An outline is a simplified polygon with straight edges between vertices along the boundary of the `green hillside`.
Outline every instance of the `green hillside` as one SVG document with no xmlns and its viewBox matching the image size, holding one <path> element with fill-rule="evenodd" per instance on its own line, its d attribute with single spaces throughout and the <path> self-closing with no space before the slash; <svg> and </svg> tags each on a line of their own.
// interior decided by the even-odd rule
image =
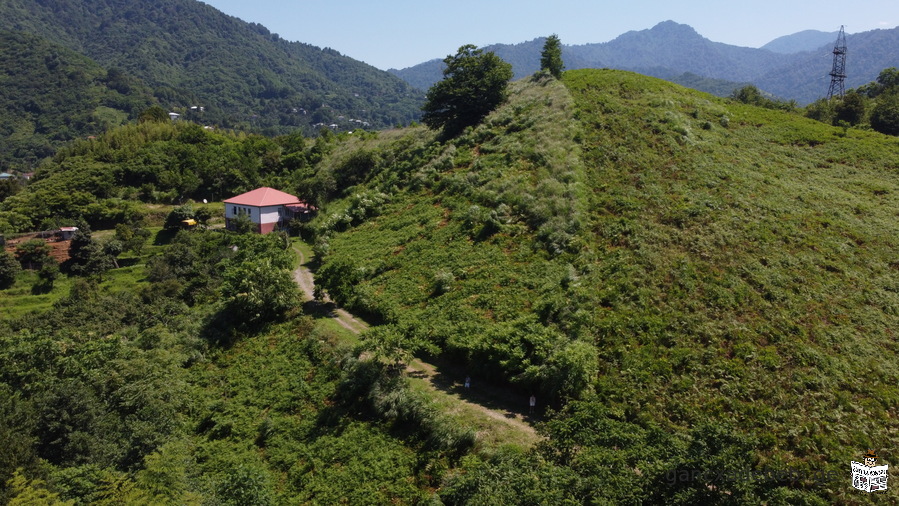
<svg viewBox="0 0 899 506">
<path fill-rule="evenodd" d="M 35 182 L 1 204 L 0 226 L 12 230 L 82 218 L 104 229 L 123 221 L 138 224 L 145 203 L 228 195 L 265 184 L 314 200 L 323 211 L 299 232 L 314 243 L 316 284 L 340 304 L 374 324 L 351 351 L 337 332 L 291 308 L 271 316 L 257 301 L 280 294 L 289 264 L 284 241 L 206 232 L 158 238 L 130 272 L 112 268 L 104 286 L 94 293 L 76 279 L 67 298 L 57 294 L 51 312 L 10 320 L 0 334 L 0 387 L 19 394 L 0 397 L 0 421 L 11 427 L 0 439 L 22 449 L 20 459 L 0 459 L 0 471 L 41 479 L 65 498 L 141 498 L 165 503 L 232 502 L 415 502 L 438 498 L 446 504 L 647 504 L 816 504 L 881 502 L 895 492 L 867 494 L 851 489 L 848 463 L 872 448 L 895 470 L 891 444 L 898 428 L 899 360 L 894 332 L 899 316 L 896 203 L 899 193 L 899 145 L 895 138 L 856 128 L 835 128 L 792 113 L 748 106 L 621 70 L 565 72 L 562 80 L 528 78 L 511 84 L 509 101 L 474 127 L 447 141 L 421 126 L 374 133 L 272 138 L 205 130 L 189 122 L 128 125 L 63 150 L 37 174 Z M 442 398 L 436 412 L 425 388 L 411 394 L 395 364 L 411 354 L 495 389 L 523 407 L 532 393 L 538 398 L 537 429 L 546 438 L 530 449 L 483 440 Z M 115 279 L 125 276 L 138 296 L 115 291 Z M 21 482 L 6 486 L 7 497 L 28 492 Z M 24 295 L 28 272 L 8 291 Z M 48 406 L 72 406 L 73 419 Z M 173 378 L 185 386 L 174 390 L 160 378 Z"/>
<path fill-rule="evenodd" d="M 155 101 L 149 89 L 120 72 L 108 72 L 91 60 L 69 49 L 21 32 L 0 31 L 0 68 L 4 71 L 0 84 L 0 170 L 7 172 L 12 170 L 31 171 L 43 159 L 50 156 L 60 147 L 76 138 L 96 134 L 134 118 Z"/>
<path fill-rule="evenodd" d="M 653 489 L 663 472 L 688 466 L 724 466 L 739 447 L 735 467 L 794 472 L 790 480 L 729 484 L 726 493 L 753 500 L 807 494 L 829 499 L 849 497 L 847 463 L 868 448 L 887 450 L 895 427 L 899 373 L 893 329 L 897 324 L 896 204 L 899 145 L 891 138 L 860 130 L 842 131 L 798 116 L 736 104 L 650 78 L 618 71 L 571 71 L 562 85 L 517 83 L 512 101 L 480 126 L 443 146 L 412 130 L 403 139 L 351 145 L 331 161 L 338 168 L 366 169 L 368 181 L 343 203 L 331 205 L 319 221 L 320 280 L 340 302 L 385 322 L 372 338 L 465 360 L 474 374 L 506 381 L 557 405 L 574 398 L 547 428 L 553 438 L 545 455 L 573 469 L 583 481 L 601 488 L 598 467 L 612 466 L 612 475 L 635 480 L 646 490 L 696 499 L 712 493 L 699 482 L 677 483 L 687 491 Z M 401 163 L 393 145 L 414 144 L 412 163 Z M 612 426 L 629 435 L 622 441 L 603 433 Z M 826 480 L 795 477 L 830 472 Z M 566 432 L 585 422 L 584 432 Z"/>
<path fill-rule="evenodd" d="M 365 121 L 374 129 L 407 122 L 418 117 L 422 95 L 392 75 L 328 49 L 284 40 L 260 25 L 243 22 L 197 0 L 168 0 L 149 2 L 134 0 L 71 1 L 53 0 L 40 2 L 12 0 L 0 4 L 0 28 L 33 34 L 86 55 L 107 68 L 117 68 L 142 79 L 150 85 L 163 106 L 206 124 L 279 134 L 304 126 L 310 134 L 315 123 L 337 124 L 343 129 L 359 128 Z"/>
</svg>

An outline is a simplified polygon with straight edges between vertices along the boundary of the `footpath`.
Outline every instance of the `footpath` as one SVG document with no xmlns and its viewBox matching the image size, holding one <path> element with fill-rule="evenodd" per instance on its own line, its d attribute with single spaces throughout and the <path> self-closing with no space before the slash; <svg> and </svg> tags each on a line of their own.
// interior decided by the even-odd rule
<svg viewBox="0 0 899 506">
<path fill-rule="evenodd" d="M 519 393 L 500 386 L 482 383 L 473 378 L 470 389 L 463 386 L 465 374 L 450 364 L 433 365 L 416 358 L 407 365 L 406 372 L 411 379 L 413 388 L 424 388 L 438 405 L 450 414 L 457 416 L 476 427 L 479 437 L 499 443 L 514 443 L 530 446 L 541 439 L 532 426 L 538 419 L 527 413 L 527 399 Z M 310 260 L 299 248 L 293 247 L 299 258 L 299 265 L 293 272 L 293 278 L 301 290 L 306 301 L 314 300 L 314 276 L 308 266 Z M 329 314 L 339 325 L 357 336 L 368 328 L 368 324 L 345 310 L 335 307 L 327 296 L 323 302 L 331 304 L 332 309 Z"/>
</svg>

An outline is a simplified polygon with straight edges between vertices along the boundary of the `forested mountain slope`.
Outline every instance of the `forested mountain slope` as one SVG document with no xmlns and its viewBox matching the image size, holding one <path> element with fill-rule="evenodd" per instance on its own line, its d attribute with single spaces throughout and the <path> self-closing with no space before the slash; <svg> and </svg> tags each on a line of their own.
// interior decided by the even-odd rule
<svg viewBox="0 0 899 506">
<path fill-rule="evenodd" d="M 135 119 L 140 112 L 155 102 L 150 89 L 144 86 L 137 80 L 118 72 L 109 72 L 88 58 L 64 47 L 50 43 L 38 37 L 19 32 L 0 31 L 0 67 L 4 72 L 4 77 L 0 80 L 0 170 L 7 172 L 17 169 L 26 172 L 31 170 L 43 159 L 52 155 L 56 149 L 78 137 L 98 134 L 110 127 L 119 125 L 130 119 Z"/>
<path fill-rule="evenodd" d="M 0 4 L 0 28 L 31 33 L 84 54 L 107 68 L 116 68 L 141 78 L 153 88 L 155 95 L 165 107 L 184 113 L 194 106 L 205 108 L 191 119 L 212 124 L 278 133 L 323 122 L 351 129 L 365 122 L 375 128 L 409 122 L 418 116 L 421 94 L 389 74 L 330 50 L 283 40 L 260 25 L 246 23 L 195 0 L 168 0 L 149 2 L 134 0 L 117 1 L 53 0 L 46 1 L 10 0 Z"/>
<path fill-rule="evenodd" d="M 829 32 L 825 32 L 817 30 L 805 30 L 796 33 L 779 37 L 762 46 L 761 49 L 765 49 L 773 52 L 788 54 L 814 50 L 824 47 L 835 42 L 838 36 L 839 31 Z"/>
</svg>

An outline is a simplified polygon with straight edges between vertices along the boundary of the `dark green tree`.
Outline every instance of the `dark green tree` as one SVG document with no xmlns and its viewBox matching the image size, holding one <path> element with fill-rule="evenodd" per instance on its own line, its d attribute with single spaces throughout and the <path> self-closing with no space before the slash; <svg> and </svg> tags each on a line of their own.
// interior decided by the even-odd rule
<svg viewBox="0 0 899 506">
<path fill-rule="evenodd" d="M 885 134 L 894 135 L 899 135 L 899 91 L 878 96 L 877 102 L 871 112 L 870 121 L 871 126 L 874 130 Z"/>
<path fill-rule="evenodd" d="M 472 44 L 460 47 L 456 55 L 447 56 L 444 60 L 446 67 L 443 72 L 444 78 L 429 89 L 423 111 L 422 122 L 432 129 L 442 128 L 445 135 L 450 137 L 461 133 L 466 127 L 475 125 L 507 98 L 507 83 L 513 76 L 512 67 L 492 52 L 485 53 Z"/>
<path fill-rule="evenodd" d="M 0 289 L 10 288 L 15 282 L 17 276 L 21 269 L 20 265 L 13 255 L 4 251 L 0 251 Z"/>
<path fill-rule="evenodd" d="M 230 220 L 231 230 L 241 235 L 252 233 L 256 231 L 256 224 L 245 213 L 237 217 Z"/>
<path fill-rule="evenodd" d="M 16 258 L 24 268 L 32 270 L 39 269 L 43 263 L 45 258 L 49 257 L 52 249 L 46 241 L 39 239 L 31 239 L 16 246 L 15 253 Z"/>
<path fill-rule="evenodd" d="M 0 180 L 0 202 L 4 201 L 7 198 L 16 194 L 21 191 L 22 187 L 17 178 L 7 178 L 9 179 Z"/>
<path fill-rule="evenodd" d="M 860 94 L 853 92 L 849 92 L 835 105 L 836 117 L 836 122 L 844 121 L 853 126 L 863 122 L 865 115 L 865 100 Z"/>
<path fill-rule="evenodd" d="M 152 233 L 138 224 L 129 225 L 122 223 L 118 223 L 115 228 L 115 238 L 123 244 L 123 251 L 130 251 L 138 255 L 140 255 L 146 241 Z"/>
<path fill-rule="evenodd" d="M 115 258 L 105 249 L 104 245 L 92 238 L 90 229 L 87 225 L 82 223 L 74 234 L 70 243 L 69 252 L 70 260 L 69 269 L 73 274 L 83 276 L 99 276 L 102 280 L 102 274 L 115 266 Z"/>
<path fill-rule="evenodd" d="M 882 70 L 875 81 L 859 87 L 857 92 L 871 98 L 875 98 L 882 94 L 890 91 L 899 86 L 899 69 L 893 67 Z"/>
<path fill-rule="evenodd" d="M 163 108 L 158 105 L 154 105 L 149 108 L 141 112 L 139 116 L 139 122 L 164 122 L 169 120 L 168 114 Z"/>
<path fill-rule="evenodd" d="M 198 207 L 195 212 L 195 218 L 201 225 L 206 226 L 210 220 L 213 216 L 213 213 L 208 207 L 204 206 L 202 207 Z"/>
<path fill-rule="evenodd" d="M 877 83 L 881 85 L 885 89 L 889 89 L 895 87 L 899 87 L 899 69 L 893 67 L 882 70 L 877 79 Z"/>
<path fill-rule="evenodd" d="M 547 71 L 556 78 L 561 78 L 562 71 L 564 68 L 562 57 L 562 49 L 559 37 L 555 33 L 546 39 L 541 55 L 541 70 Z"/>
<path fill-rule="evenodd" d="M 40 268 L 38 271 L 38 280 L 34 286 L 34 290 L 41 293 L 49 292 L 53 287 L 55 280 L 58 278 L 60 271 L 58 262 L 52 257 L 49 256 L 44 258 Z"/>
<path fill-rule="evenodd" d="M 263 259 L 244 262 L 226 271 L 222 288 L 222 295 L 229 313 L 239 321 L 249 325 L 265 323 L 280 318 L 287 311 L 295 307 L 299 300 L 298 289 L 287 271 L 277 268 L 268 257 Z"/>
<path fill-rule="evenodd" d="M 164 228 L 168 230 L 175 230 L 181 228 L 183 220 L 192 219 L 195 217 L 195 211 L 192 204 L 185 204 L 180 206 L 173 208 L 171 212 L 167 215 Z"/>
</svg>

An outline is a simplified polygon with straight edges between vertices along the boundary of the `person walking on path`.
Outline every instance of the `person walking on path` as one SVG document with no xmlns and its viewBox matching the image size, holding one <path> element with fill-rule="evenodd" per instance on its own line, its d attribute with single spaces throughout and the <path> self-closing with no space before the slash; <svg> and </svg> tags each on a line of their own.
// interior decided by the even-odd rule
<svg viewBox="0 0 899 506">
<path fill-rule="evenodd" d="M 470 376 L 466 376 L 464 383 L 464 388 L 469 390 L 471 382 Z"/>
<path fill-rule="evenodd" d="M 528 413 L 533 414 L 535 409 L 536 403 L 536 397 L 532 394 L 530 397 L 529 401 L 529 405 L 530 409 Z"/>
</svg>

